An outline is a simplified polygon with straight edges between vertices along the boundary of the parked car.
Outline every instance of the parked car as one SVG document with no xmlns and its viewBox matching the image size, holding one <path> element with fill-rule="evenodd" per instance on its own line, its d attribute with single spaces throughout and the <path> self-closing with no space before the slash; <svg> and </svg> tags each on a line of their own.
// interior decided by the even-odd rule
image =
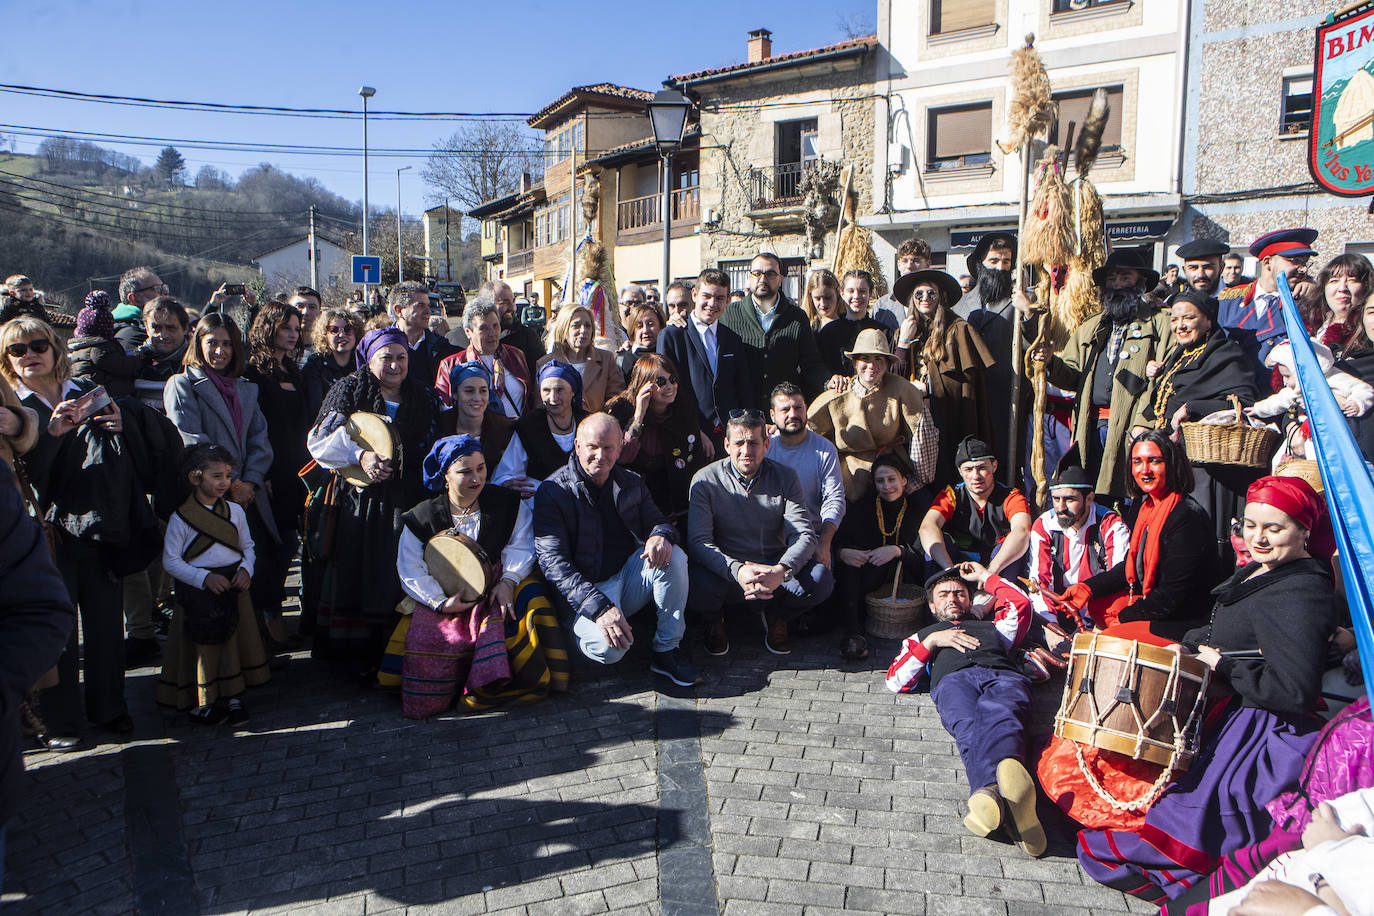
<svg viewBox="0 0 1374 916">
<path fill-rule="evenodd" d="M 438 294 L 443 304 L 444 312 L 447 316 L 461 316 L 467 302 L 467 298 L 461 284 L 456 282 L 437 282 L 434 287 L 434 292 Z"/>
</svg>

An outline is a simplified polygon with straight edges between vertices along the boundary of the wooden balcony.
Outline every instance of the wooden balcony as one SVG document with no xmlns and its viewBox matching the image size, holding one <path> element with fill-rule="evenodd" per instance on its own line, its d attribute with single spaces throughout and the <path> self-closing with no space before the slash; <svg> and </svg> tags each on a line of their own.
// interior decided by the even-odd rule
<svg viewBox="0 0 1374 916">
<path fill-rule="evenodd" d="M 510 252 L 506 259 L 506 272 L 508 276 L 517 276 L 531 271 L 533 267 L 533 248 L 527 248 L 517 251 Z"/>
<path fill-rule="evenodd" d="M 655 194 L 623 201 L 617 205 L 617 231 L 623 233 L 661 225 L 661 194 Z M 670 195 L 673 226 L 692 224 L 698 222 L 700 217 L 700 207 L 699 186 L 674 190 Z"/>
</svg>

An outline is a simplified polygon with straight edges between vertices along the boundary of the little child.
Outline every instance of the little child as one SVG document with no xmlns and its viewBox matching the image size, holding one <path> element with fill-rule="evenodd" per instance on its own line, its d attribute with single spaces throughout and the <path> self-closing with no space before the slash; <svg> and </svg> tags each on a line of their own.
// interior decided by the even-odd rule
<svg viewBox="0 0 1374 916">
<path fill-rule="evenodd" d="M 73 377 L 90 379 L 106 388 L 111 397 L 133 396 L 134 391 L 134 379 L 143 365 L 142 357 L 125 353 L 124 349 L 115 339 L 115 327 L 109 294 L 97 289 L 87 294 L 83 307 L 77 315 L 75 333 L 68 344 Z"/>
<path fill-rule="evenodd" d="M 192 723 L 240 725 L 249 718 L 241 697 L 246 687 L 266 683 L 270 677 L 266 654 L 255 622 L 249 590 L 255 559 L 254 547 L 243 508 L 224 498 L 232 483 L 234 460 L 223 446 L 195 445 L 186 450 L 181 467 L 193 492 L 168 521 L 162 561 L 165 570 L 174 580 L 174 612 L 156 697 L 160 704 L 190 711 Z"/>
</svg>

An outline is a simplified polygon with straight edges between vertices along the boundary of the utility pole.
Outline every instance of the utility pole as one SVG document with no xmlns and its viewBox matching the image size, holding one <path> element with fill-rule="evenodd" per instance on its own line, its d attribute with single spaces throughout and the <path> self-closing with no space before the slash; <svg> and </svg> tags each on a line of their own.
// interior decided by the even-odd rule
<svg viewBox="0 0 1374 916">
<path fill-rule="evenodd" d="M 445 219 L 444 223 L 445 231 L 445 258 L 446 266 L 445 277 L 446 281 L 452 281 L 451 252 L 451 246 L 449 230 L 449 225 L 451 217 L 451 213 L 449 205 L 449 199 L 445 197 Z"/>
<path fill-rule="evenodd" d="M 316 238 L 315 217 L 315 207 L 312 203 L 309 208 L 309 237 L 308 241 L 310 269 L 310 286 L 314 289 L 319 290 L 318 275 L 318 251 Z"/>
<path fill-rule="evenodd" d="M 411 165 L 397 168 L 397 205 L 396 214 L 397 236 L 397 265 L 398 269 L 397 282 L 403 282 L 403 265 L 402 230 L 401 201 L 401 172 L 411 169 Z"/>
</svg>

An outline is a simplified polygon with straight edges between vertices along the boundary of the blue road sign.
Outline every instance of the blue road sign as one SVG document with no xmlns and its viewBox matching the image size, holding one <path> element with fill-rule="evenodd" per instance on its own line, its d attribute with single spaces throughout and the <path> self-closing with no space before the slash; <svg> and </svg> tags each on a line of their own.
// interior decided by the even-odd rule
<svg viewBox="0 0 1374 916">
<path fill-rule="evenodd" d="M 352 283 L 357 284 L 376 284 L 380 282 L 380 256 L 371 256 L 353 255 L 352 260 Z"/>
</svg>

